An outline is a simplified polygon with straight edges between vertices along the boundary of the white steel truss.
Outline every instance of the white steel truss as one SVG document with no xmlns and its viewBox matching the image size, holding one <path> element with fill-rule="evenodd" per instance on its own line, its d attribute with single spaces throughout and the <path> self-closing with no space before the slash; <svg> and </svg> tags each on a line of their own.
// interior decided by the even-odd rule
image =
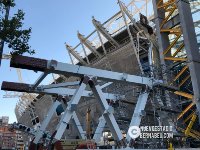
<svg viewBox="0 0 200 150">
<path fill-rule="evenodd" d="M 3 82 L 2 87 L 3 90 L 7 90 L 22 91 L 43 93 L 65 94 L 70 89 L 63 90 L 68 86 L 77 86 L 78 82 L 73 82 L 57 84 L 53 85 L 41 86 L 39 85 L 48 73 L 53 73 L 81 77 L 82 79 L 78 86 L 76 90 L 72 89 L 71 95 L 73 95 L 66 108 L 61 118 L 59 123 L 56 128 L 54 139 L 60 140 L 69 122 L 73 117 L 75 122 L 78 126 L 77 127 L 83 139 L 83 133 L 86 133 L 80 128 L 80 123 L 75 113 L 76 109 L 81 97 L 84 95 L 87 96 L 92 96 L 91 92 L 92 91 L 93 95 L 100 105 L 103 114 L 101 119 L 105 118 L 105 121 L 100 121 L 95 134 L 94 139 L 97 140 L 99 139 L 98 133 L 101 131 L 106 122 L 109 128 L 112 133 L 115 140 L 120 141 L 123 139 L 122 134 L 113 114 L 113 110 L 112 106 L 108 105 L 106 98 L 117 98 L 113 95 L 111 97 L 102 92 L 102 88 L 109 86 L 113 82 L 122 83 L 126 83 L 140 85 L 146 87 L 150 89 L 155 85 L 162 84 L 162 80 L 157 80 L 150 78 L 138 76 L 121 73 L 109 71 L 87 67 L 62 63 L 58 62 L 54 60 L 49 61 L 47 60 L 28 57 L 22 56 L 17 56 L 11 60 L 11 67 L 19 67 L 24 69 L 35 70 L 39 70 L 44 72 L 35 83 L 35 85 L 21 84 L 17 87 L 17 83 Z M 149 92 L 147 90 L 139 96 L 133 116 L 131 122 L 130 126 L 135 125 L 139 126 L 141 121 L 142 113 L 146 105 Z M 43 122 L 40 129 L 37 133 L 37 137 L 34 142 L 37 143 L 41 137 L 45 130 L 55 110 L 60 103 L 56 101 L 51 108 L 47 116 Z M 111 81 L 101 86 L 98 84 L 98 80 Z M 90 87 L 91 91 L 85 91 L 87 84 Z M 62 93 L 60 89 L 65 91 Z M 16 86 L 10 86 L 14 84 Z M 130 138 L 127 139 L 130 141 Z M 86 92 L 87 94 L 83 94 Z M 123 96 L 119 95 L 123 98 Z"/>
<path fill-rule="evenodd" d="M 97 21 L 93 16 L 92 20 L 94 27 L 95 25 L 96 30 L 100 32 L 113 46 L 118 47 L 119 47 L 119 45 L 115 39 L 114 41 L 114 39 L 109 33 L 103 26 L 100 22 L 101 21 Z"/>
<path fill-rule="evenodd" d="M 92 53 L 98 57 L 101 57 L 101 55 L 91 43 L 89 40 L 85 39 L 85 37 L 81 34 L 78 32 L 77 35 L 81 43 L 85 45 Z M 86 55 L 87 57 L 87 54 Z"/>
</svg>

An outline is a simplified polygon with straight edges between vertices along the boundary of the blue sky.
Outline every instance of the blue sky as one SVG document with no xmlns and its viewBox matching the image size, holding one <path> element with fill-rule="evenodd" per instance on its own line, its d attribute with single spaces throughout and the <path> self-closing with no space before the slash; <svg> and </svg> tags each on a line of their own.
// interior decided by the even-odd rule
<svg viewBox="0 0 200 150">
<path fill-rule="evenodd" d="M 30 43 L 31 47 L 37 51 L 34 57 L 49 59 L 53 59 L 64 62 L 69 62 L 69 58 L 66 51 L 64 43 L 66 42 L 73 46 L 78 45 L 77 30 L 79 30 L 82 34 L 87 35 L 94 30 L 91 20 L 92 16 L 95 16 L 96 19 L 102 22 L 106 21 L 110 17 L 120 10 L 117 4 L 117 0 L 61 0 L 57 1 L 49 0 L 16 0 L 16 7 L 10 11 L 12 15 L 18 8 L 23 9 L 26 14 L 25 16 L 24 27 L 32 27 L 32 31 Z M 5 115 L 10 117 L 9 123 L 16 121 L 14 110 L 17 99 L 8 99 L 2 98 L 5 93 L 4 91 L 0 91 L 0 116 Z M 0 69 L 0 83 L 3 81 L 11 81 L 18 82 L 17 74 L 15 68 L 9 68 L 9 60 L 3 60 L 2 65 Z M 33 83 L 39 75 L 31 71 L 27 71 L 23 70 L 22 74 L 24 82 Z M 4 53 L 6 53 L 9 51 L 5 46 Z M 129 0 L 125 1 L 129 3 Z"/>
</svg>

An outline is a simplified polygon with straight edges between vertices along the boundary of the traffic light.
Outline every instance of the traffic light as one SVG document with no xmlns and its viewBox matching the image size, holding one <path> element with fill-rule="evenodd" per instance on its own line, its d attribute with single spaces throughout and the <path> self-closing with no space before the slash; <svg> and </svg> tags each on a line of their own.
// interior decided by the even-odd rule
<svg viewBox="0 0 200 150">
<path fill-rule="evenodd" d="M 31 120 L 32 124 L 35 125 L 40 122 L 39 119 L 39 117 L 37 116 Z"/>
</svg>

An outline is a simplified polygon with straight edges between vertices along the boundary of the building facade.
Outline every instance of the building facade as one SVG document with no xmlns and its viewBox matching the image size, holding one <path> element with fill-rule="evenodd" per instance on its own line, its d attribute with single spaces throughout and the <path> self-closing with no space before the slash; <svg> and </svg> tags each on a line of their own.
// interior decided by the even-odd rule
<svg viewBox="0 0 200 150">
<path fill-rule="evenodd" d="M 10 130 L 10 127 L 8 123 L 9 119 L 10 118 L 6 116 L 2 116 L 1 118 L 0 116 L 0 149 L 5 150 L 3 149 L 10 150 L 18 150 L 23 149 L 23 142 L 22 138 L 21 133 L 20 131 Z"/>
</svg>

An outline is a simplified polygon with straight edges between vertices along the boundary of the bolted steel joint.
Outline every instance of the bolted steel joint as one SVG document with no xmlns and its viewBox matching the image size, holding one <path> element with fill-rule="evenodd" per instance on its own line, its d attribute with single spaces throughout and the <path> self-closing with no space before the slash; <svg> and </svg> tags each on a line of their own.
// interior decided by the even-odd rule
<svg viewBox="0 0 200 150">
<path fill-rule="evenodd" d="M 81 86 L 81 83 L 88 84 L 88 83 L 90 79 L 90 77 L 88 76 L 83 76 L 85 77 L 81 78 L 80 84 Z"/>
<path fill-rule="evenodd" d="M 58 62 L 55 60 L 51 60 L 49 65 L 49 69 L 55 69 L 57 66 Z"/>
<path fill-rule="evenodd" d="M 39 86 L 41 87 L 37 87 L 36 90 L 38 90 L 40 92 L 44 91 L 44 90 L 43 86 Z M 31 87 L 32 89 L 32 86 Z"/>
<path fill-rule="evenodd" d="M 94 85 L 97 85 L 98 84 L 97 79 L 97 77 L 92 77 L 91 80 L 93 81 Z"/>
<path fill-rule="evenodd" d="M 95 86 L 96 84 L 97 86 L 97 77 L 91 77 L 88 82 L 88 84 L 89 84 L 91 88 Z"/>
<path fill-rule="evenodd" d="M 56 99 L 60 102 L 61 101 L 62 101 L 63 96 L 62 95 L 58 95 Z"/>
<path fill-rule="evenodd" d="M 121 77 L 122 80 L 126 81 L 128 75 L 125 73 L 123 73 Z"/>
</svg>

